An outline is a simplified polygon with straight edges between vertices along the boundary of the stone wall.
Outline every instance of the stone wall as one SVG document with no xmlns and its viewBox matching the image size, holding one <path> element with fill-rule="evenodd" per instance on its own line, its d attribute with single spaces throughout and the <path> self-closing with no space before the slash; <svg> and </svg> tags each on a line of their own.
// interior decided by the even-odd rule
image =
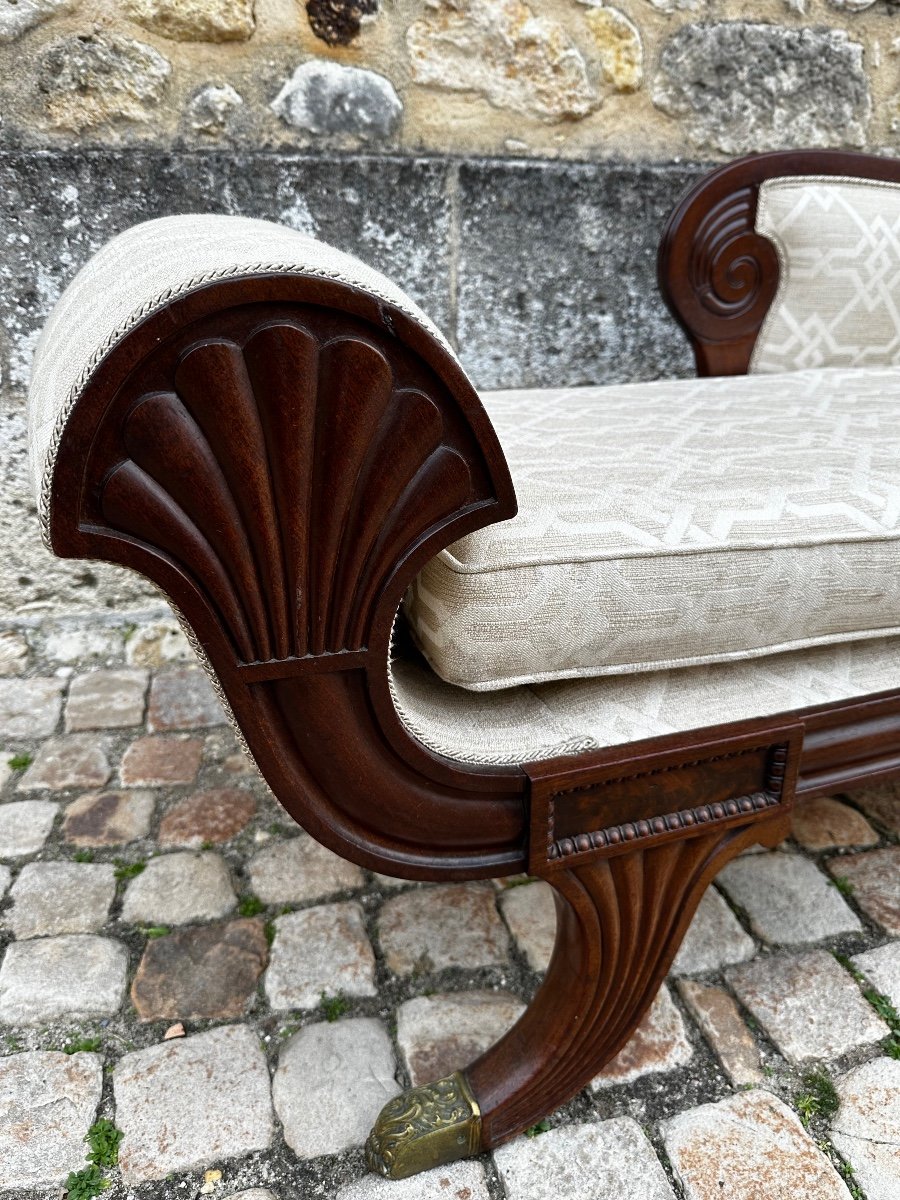
<svg viewBox="0 0 900 1200">
<path fill-rule="evenodd" d="M 142 219 L 173 212 L 216 211 L 267 217 L 316 234 L 386 271 L 428 310 L 458 348 L 478 387 L 596 382 L 688 373 L 691 365 L 684 341 L 655 294 L 655 252 L 662 222 L 682 189 L 713 161 L 749 150 L 785 146 L 849 145 L 891 154 L 900 142 L 900 5 L 891 0 L 619 0 L 615 6 L 584 0 L 27 0 L 0 0 L 0 538 L 0 615 L 39 622 L 45 615 L 142 608 L 152 601 L 145 582 L 122 572 L 52 560 L 41 550 L 25 470 L 24 399 L 35 338 L 51 306 L 78 267 L 109 237 Z"/>
</svg>

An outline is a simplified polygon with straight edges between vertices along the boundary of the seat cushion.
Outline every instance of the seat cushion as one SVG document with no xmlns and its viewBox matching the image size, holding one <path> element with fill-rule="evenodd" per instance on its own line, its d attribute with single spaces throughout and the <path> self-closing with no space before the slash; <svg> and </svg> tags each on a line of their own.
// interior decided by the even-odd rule
<svg viewBox="0 0 900 1200">
<path fill-rule="evenodd" d="M 827 368 L 778 374 L 674 381 L 594 388 L 493 392 L 482 397 L 507 456 L 519 503 L 518 516 L 460 539 L 425 567 L 407 596 L 406 607 L 414 638 L 441 678 L 477 692 L 537 682 L 734 661 L 788 650 L 900 633 L 900 370 Z"/>
</svg>

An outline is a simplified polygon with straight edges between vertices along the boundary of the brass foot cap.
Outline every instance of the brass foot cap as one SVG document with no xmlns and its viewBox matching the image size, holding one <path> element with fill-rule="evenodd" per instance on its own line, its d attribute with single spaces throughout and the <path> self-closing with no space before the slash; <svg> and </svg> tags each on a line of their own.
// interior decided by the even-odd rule
<svg viewBox="0 0 900 1200">
<path fill-rule="evenodd" d="M 388 1178 L 401 1179 L 479 1152 L 481 1145 L 481 1114 L 463 1073 L 456 1073 L 432 1084 L 412 1089 L 391 1100 L 383 1109 L 366 1143 L 365 1154 L 369 1169 Z"/>
</svg>

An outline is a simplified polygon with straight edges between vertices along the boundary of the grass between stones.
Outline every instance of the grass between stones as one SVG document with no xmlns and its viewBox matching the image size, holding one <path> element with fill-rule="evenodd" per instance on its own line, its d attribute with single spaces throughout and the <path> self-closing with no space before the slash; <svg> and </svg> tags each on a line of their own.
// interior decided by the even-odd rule
<svg viewBox="0 0 900 1200">
<path fill-rule="evenodd" d="M 864 997 L 883 1021 L 888 1025 L 890 1032 L 882 1044 L 886 1054 L 896 1060 L 900 1060 L 900 1014 L 889 998 L 870 985 L 863 974 L 846 956 L 835 952 L 834 956 L 841 966 L 850 973 L 860 987 Z"/>
<path fill-rule="evenodd" d="M 66 1180 L 67 1200 L 92 1200 L 109 1186 L 109 1180 L 105 1177 L 104 1169 L 116 1166 L 118 1162 L 118 1153 L 123 1134 L 109 1119 L 100 1119 L 91 1126 L 84 1139 L 90 1149 L 86 1157 L 88 1165 L 79 1171 L 70 1173 Z"/>
</svg>

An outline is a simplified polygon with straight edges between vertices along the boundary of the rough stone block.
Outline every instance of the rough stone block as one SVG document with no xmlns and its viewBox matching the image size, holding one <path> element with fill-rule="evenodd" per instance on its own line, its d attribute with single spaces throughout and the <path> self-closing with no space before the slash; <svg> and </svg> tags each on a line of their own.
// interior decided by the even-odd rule
<svg viewBox="0 0 900 1200">
<path fill-rule="evenodd" d="M 282 1123 L 286 1143 L 302 1160 L 340 1152 L 361 1145 L 384 1104 L 401 1090 L 394 1077 L 395 1065 L 390 1040 L 380 1021 L 364 1018 L 309 1025 L 289 1040 L 281 1052 L 272 1087 L 275 1109 Z"/>
<path fill-rule="evenodd" d="M 733 901 L 747 911 L 754 933 L 771 943 L 790 945 L 816 941 L 842 933 L 861 931 L 860 922 L 825 876 L 809 860 L 799 856 L 776 851 L 734 859 L 719 875 L 717 880 Z"/>
<path fill-rule="evenodd" d="M 671 1071 L 690 1062 L 693 1052 L 681 1015 L 667 987 L 662 986 L 649 1010 L 623 1049 L 592 1081 L 591 1087 L 595 1090 L 620 1084 L 625 1084 L 649 1074 Z"/>
<path fill-rule="evenodd" d="M 863 809 L 868 816 L 891 833 L 900 834 L 900 784 L 892 781 L 874 787 L 854 792 L 853 798 Z"/>
<path fill-rule="evenodd" d="M 129 882 L 122 905 L 122 920 L 130 923 L 177 924 L 221 918 L 234 908 L 236 899 L 228 869 L 223 859 L 215 853 L 175 852 L 150 859 L 143 872 Z"/>
<path fill-rule="evenodd" d="M 853 896 L 857 904 L 888 933 L 895 936 L 900 934 L 900 847 L 893 846 L 883 849 L 829 860 L 828 868 L 832 875 L 846 879 L 852 888 Z"/>
<path fill-rule="evenodd" d="M 816 1059 L 835 1059 L 853 1049 L 872 1045 L 887 1035 L 888 1029 L 862 997 L 855 983 L 829 953 L 818 950 L 797 956 L 767 957 L 729 969 L 725 974 L 742 1003 L 760 1023 L 787 1059 L 797 1064 Z"/>
<path fill-rule="evenodd" d="M 748 1200 L 752 1197 L 787 1198 L 794 1200 L 848 1200 L 848 1192 L 839 1175 L 803 1128 L 797 1116 L 779 1099 L 765 1091 L 750 1091 L 682 1113 L 662 1124 L 664 1143 L 677 1177 L 684 1189 L 687 1200 L 721 1200 L 726 1195 Z"/>
<path fill-rule="evenodd" d="M 388 967 L 398 975 L 435 971 L 450 967 L 489 966 L 507 961 L 508 936 L 496 910 L 494 889 L 485 883 L 439 886 L 403 893 L 384 902 L 379 919 L 379 936 Z"/>
<path fill-rule="evenodd" d="M 29 658 L 29 650 L 28 643 L 25 637 L 13 630 L 0 630 L 0 678 L 22 674 L 27 667 Z"/>
<path fill-rule="evenodd" d="M 121 780 L 124 786 L 164 786 L 172 784 L 189 784 L 195 780 L 200 764 L 204 744 L 197 739 L 164 737 L 145 737 L 138 739 L 129 746 L 124 755 L 120 771 Z"/>
<path fill-rule="evenodd" d="M 745 961 L 754 955 L 757 946 L 744 930 L 720 894 L 713 888 L 709 888 L 701 900 L 696 913 L 673 963 L 672 970 L 673 975 L 691 975 L 717 970 L 726 965 Z"/>
<path fill-rule="evenodd" d="M 397 1041 L 413 1086 L 433 1082 L 465 1067 L 505 1034 L 524 1011 L 524 1006 L 516 997 L 506 993 L 482 992 L 461 992 L 418 997 L 401 1004 L 397 1014 Z"/>
<path fill-rule="evenodd" d="M 70 683 L 66 707 L 65 724 L 67 732 L 123 727 L 140 725 L 143 721 L 145 696 L 148 679 L 147 671 L 130 668 L 124 668 L 117 670 L 104 670 L 74 677 Z"/>
<path fill-rule="evenodd" d="M 556 933 L 556 912 L 552 886 L 540 880 L 504 890 L 499 896 L 499 904 L 507 924 L 519 949 L 525 956 L 532 970 L 546 972 L 551 957 Z"/>
<path fill-rule="evenodd" d="M 792 819 L 792 835 L 805 849 L 814 851 L 855 846 L 870 846 L 878 843 L 878 836 L 863 815 L 832 797 L 816 797 L 798 801 Z"/>
<path fill-rule="evenodd" d="M 10 893 L 13 903 L 11 910 L 5 914 L 6 923 L 18 939 L 69 933 L 85 933 L 97 931 L 105 924 L 115 893 L 116 885 L 112 866 L 107 864 L 87 864 L 71 862 L 33 862 L 23 867 Z"/>
<path fill-rule="evenodd" d="M 717 1056 L 732 1083 L 737 1086 L 759 1083 L 763 1080 L 758 1047 L 742 1019 L 738 1007 L 730 995 L 721 988 L 683 979 L 678 982 L 678 990 Z"/>
<path fill-rule="evenodd" d="M 266 904 L 302 903 L 321 899 L 334 893 L 363 886 L 363 872 L 355 865 L 335 854 L 304 833 L 296 837 L 277 841 L 257 853 L 249 863 L 248 872 L 252 891 Z"/>
<path fill-rule="evenodd" d="M 832 1121 L 830 1133 L 832 1142 L 844 1158 L 853 1166 L 855 1182 L 861 1186 L 868 1200 L 895 1200 L 900 1194 L 900 1061 L 882 1057 L 851 1070 L 836 1082 L 841 1104 Z"/>
<path fill-rule="evenodd" d="M 10 867 L 0 864 L 0 899 L 3 898 L 11 880 L 11 872 Z"/>
<path fill-rule="evenodd" d="M 70 1171 L 78 1171 L 84 1164 L 85 1150 L 84 1137 L 93 1120 L 102 1091 L 102 1060 L 99 1055 L 86 1053 L 70 1055 L 57 1051 L 35 1051 L 0 1058 L 0 1163 L 3 1167 L 1 1188 L 19 1190 L 62 1184 Z"/>
<path fill-rule="evenodd" d="M 554 1129 L 533 1138 L 521 1138 L 494 1152 L 494 1159 L 509 1200 L 598 1200 L 602 1197 L 627 1196 L 629 1200 L 674 1200 L 673 1193 L 651 1145 L 636 1122 L 629 1117 L 619 1117 L 596 1124 L 576 1124 Z"/>
<path fill-rule="evenodd" d="M 64 683 L 60 679 L 35 677 L 27 679 L 0 679 L 0 737 L 13 740 L 40 738 L 48 736 L 55 731 L 61 711 Z"/>
<path fill-rule="evenodd" d="M 900 1012 L 900 940 L 854 956 L 852 962 L 867 978 L 877 990 L 888 997 L 896 1009 Z"/>
<path fill-rule="evenodd" d="M 40 850 L 49 835 L 59 806 L 55 802 L 26 800 L 0 806 L 0 858 L 9 859 L 33 854 Z"/>
<path fill-rule="evenodd" d="M 19 783 L 20 790 L 65 790 L 74 788 L 91 789 L 103 786 L 110 777 L 111 771 L 104 748 L 94 735 L 81 733 L 50 739 L 39 748 L 32 763 Z"/>
<path fill-rule="evenodd" d="M 53 662 L 83 666 L 88 662 L 96 662 L 102 660 L 114 660 L 121 655 L 123 635 L 121 627 L 113 627 L 73 625 L 70 620 L 65 619 L 59 623 L 50 626 L 43 644 L 43 657 Z"/>
<path fill-rule="evenodd" d="M 64 840 L 75 846 L 88 848 L 121 845 L 144 838 L 148 835 L 154 808 L 154 796 L 148 792 L 109 791 L 101 793 L 89 793 L 73 801 L 66 807 L 62 831 Z"/>
<path fill-rule="evenodd" d="M 227 723 L 218 697 L 205 670 L 198 667 L 185 667 L 167 670 L 154 676 L 151 688 L 147 716 L 147 728 L 150 733 L 154 733 L 203 728 Z"/>
<path fill-rule="evenodd" d="M 157 669 L 163 666 L 197 662 L 195 656 L 178 622 L 174 619 L 146 623 L 138 627 L 128 639 L 125 646 L 125 658 L 129 666 Z"/>
<path fill-rule="evenodd" d="M 127 17 L 159 36 L 181 42 L 210 42 L 217 43 L 248 40 L 255 30 L 254 11 L 254 0 L 123 0 L 122 7 Z"/>
<path fill-rule="evenodd" d="M 374 979 L 375 958 L 365 930 L 361 906 L 353 901 L 326 905 L 278 917 L 274 923 L 276 932 L 265 977 L 265 990 L 272 1008 L 278 1010 L 315 1008 L 323 995 L 372 996 L 376 994 Z"/>
<path fill-rule="evenodd" d="M 228 841 L 239 833 L 255 815 L 256 801 L 248 790 L 231 788 L 211 790 L 197 793 L 181 801 L 166 812 L 160 824 L 159 843 L 163 846 L 185 846 L 198 848 L 205 843 L 221 844 Z"/>
<path fill-rule="evenodd" d="M 491 1200 L 483 1169 L 478 1162 L 461 1161 L 399 1181 L 389 1180 L 370 1174 L 359 1180 L 342 1188 L 336 1195 L 336 1200 L 434 1200 L 439 1197 L 448 1200 Z"/>
<path fill-rule="evenodd" d="M 38 85 L 43 96 L 45 113 L 51 123 L 58 128 L 76 133 L 122 119 L 139 122 L 150 120 L 165 94 L 172 67 L 168 59 L 152 46 L 112 31 L 98 31 L 85 34 L 68 36 L 50 44 L 41 55 L 37 67 Z"/>
<path fill-rule="evenodd" d="M 8 946 L 0 970 L 0 1021 L 10 1024 L 36 1025 L 64 1018 L 68 1019 L 90 1015 L 110 1015 L 117 1011 L 124 995 L 127 958 L 125 947 L 119 942 L 89 934 L 72 934 L 13 943 Z"/>
<path fill-rule="evenodd" d="M 269 1147 L 273 1132 L 273 1124 L 268 1067 L 256 1034 L 246 1026 L 230 1026 L 213 1029 L 187 1038 L 168 1041 L 122 1056 L 113 1075 L 117 1125 L 124 1133 L 118 1160 L 124 1183 L 130 1186 L 149 1180 L 165 1178 L 170 1173 L 188 1171 Z"/>
<path fill-rule="evenodd" d="M 318 135 L 343 135 L 366 142 L 387 140 L 397 131 L 402 117 L 403 105 L 390 80 L 376 72 L 325 60 L 311 60 L 299 65 L 270 105 L 272 110 L 288 124 Z"/>
</svg>

